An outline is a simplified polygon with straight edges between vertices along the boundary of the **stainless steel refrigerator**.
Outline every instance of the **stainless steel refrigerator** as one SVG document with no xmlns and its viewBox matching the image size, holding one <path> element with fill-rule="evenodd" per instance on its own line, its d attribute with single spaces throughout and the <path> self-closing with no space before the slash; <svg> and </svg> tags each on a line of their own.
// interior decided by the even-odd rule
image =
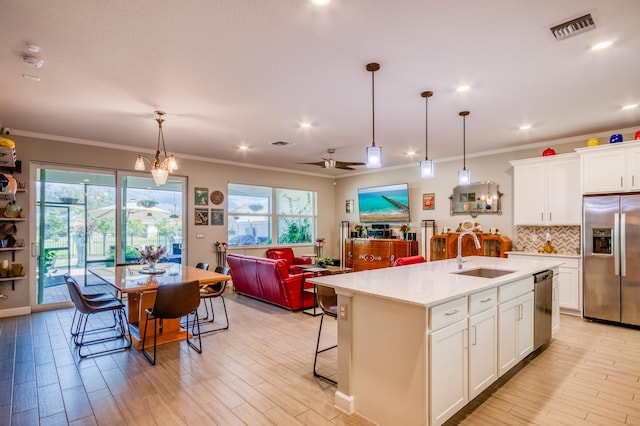
<svg viewBox="0 0 640 426">
<path fill-rule="evenodd" d="M 583 254 L 584 317 L 632 325 L 640 325 L 640 195 L 610 195 L 606 196 L 584 196 Z"/>
</svg>

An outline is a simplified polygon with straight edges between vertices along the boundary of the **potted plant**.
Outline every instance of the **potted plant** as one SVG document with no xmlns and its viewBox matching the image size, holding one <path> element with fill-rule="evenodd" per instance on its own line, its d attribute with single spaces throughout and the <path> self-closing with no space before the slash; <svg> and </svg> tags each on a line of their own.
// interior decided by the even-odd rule
<svg viewBox="0 0 640 426">
<path fill-rule="evenodd" d="M 402 234 L 403 240 L 406 240 L 407 234 L 410 230 L 410 226 L 407 224 L 402 224 L 400 228 L 400 233 Z"/>
<path fill-rule="evenodd" d="M 333 260 L 332 258 L 324 257 L 320 257 L 316 259 L 316 264 L 320 267 L 325 267 L 329 265 L 333 265 Z"/>
</svg>

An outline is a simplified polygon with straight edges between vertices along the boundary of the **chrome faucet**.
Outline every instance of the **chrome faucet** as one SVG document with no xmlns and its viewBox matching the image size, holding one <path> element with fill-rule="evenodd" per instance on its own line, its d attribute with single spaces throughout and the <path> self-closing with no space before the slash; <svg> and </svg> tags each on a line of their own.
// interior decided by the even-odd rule
<svg viewBox="0 0 640 426">
<path fill-rule="evenodd" d="M 469 230 L 466 230 L 459 234 L 457 245 L 456 270 L 462 269 L 463 260 L 462 259 L 462 247 L 461 242 L 464 235 L 471 235 L 474 240 L 476 249 L 480 249 L 481 245 L 475 233 Z"/>
</svg>

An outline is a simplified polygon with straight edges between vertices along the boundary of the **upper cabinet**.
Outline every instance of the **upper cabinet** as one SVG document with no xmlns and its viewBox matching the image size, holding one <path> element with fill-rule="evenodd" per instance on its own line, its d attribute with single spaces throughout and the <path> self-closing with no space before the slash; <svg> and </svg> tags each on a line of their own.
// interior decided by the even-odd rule
<svg viewBox="0 0 640 426">
<path fill-rule="evenodd" d="M 514 207 L 514 225 L 530 225 L 535 226 L 546 225 L 581 225 L 581 219 L 580 163 L 578 155 L 573 153 L 523 160 L 511 161 L 514 171 L 514 183 L 513 187 Z"/>
<path fill-rule="evenodd" d="M 640 142 L 633 141 L 585 148 L 576 149 L 582 160 L 582 193 L 587 194 L 594 194 L 633 191 L 640 191 Z"/>
</svg>

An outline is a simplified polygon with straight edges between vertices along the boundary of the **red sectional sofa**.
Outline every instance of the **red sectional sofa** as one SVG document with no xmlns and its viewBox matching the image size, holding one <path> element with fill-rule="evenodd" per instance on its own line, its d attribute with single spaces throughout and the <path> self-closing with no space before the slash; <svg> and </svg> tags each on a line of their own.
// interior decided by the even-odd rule
<svg viewBox="0 0 640 426">
<path fill-rule="evenodd" d="M 226 258 L 230 269 L 234 290 L 239 293 L 277 305 L 293 311 L 311 307 L 315 302 L 313 293 L 302 292 L 304 274 L 289 274 L 286 261 L 282 259 L 272 259 L 229 253 Z M 313 284 L 307 283 L 305 288 L 313 288 Z"/>
<path fill-rule="evenodd" d="M 296 266 L 302 264 L 311 264 L 313 259 L 309 258 L 296 257 L 292 248 L 288 247 L 279 247 L 277 248 L 271 248 L 266 251 L 266 257 L 272 259 L 282 259 L 286 261 L 288 269 L 290 274 L 295 274 L 302 273 L 304 270 Z"/>
</svg>

